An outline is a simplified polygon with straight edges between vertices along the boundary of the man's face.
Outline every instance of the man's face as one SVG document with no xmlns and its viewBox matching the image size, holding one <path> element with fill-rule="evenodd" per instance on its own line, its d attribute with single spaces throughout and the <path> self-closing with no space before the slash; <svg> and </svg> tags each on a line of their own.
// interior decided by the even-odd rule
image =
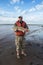
<svg viewBox="0 0 43 65">
<path fill-rule="evenodd" d="M 18 19 L 21 23 L 22 19 L 22 18 L 18 18 Z"/>
</svg>

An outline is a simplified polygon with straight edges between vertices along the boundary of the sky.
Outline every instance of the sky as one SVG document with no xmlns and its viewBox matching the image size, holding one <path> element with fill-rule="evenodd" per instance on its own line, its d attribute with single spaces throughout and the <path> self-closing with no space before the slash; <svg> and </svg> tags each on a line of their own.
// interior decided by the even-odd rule
<svg viewBox="0 0 43 65">
<path fill-rule="evenodd" d="M 0 24 L 11 24 L 15 23 L 18 19 L 18 16 L 22 16 L 24 21 L 29 24 L 43 24 L 43 0 L 0 0 Z"/>
</svg>

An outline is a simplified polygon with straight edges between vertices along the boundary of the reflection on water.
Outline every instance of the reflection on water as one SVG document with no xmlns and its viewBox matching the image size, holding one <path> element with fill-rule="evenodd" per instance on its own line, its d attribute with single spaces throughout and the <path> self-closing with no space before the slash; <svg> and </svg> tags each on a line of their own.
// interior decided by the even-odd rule
<svg viewBox="0 0 43 65">
<path fill-rule="evenodd" d="M 12 33 L 13 32 L 12 29 L 13 26 L 11 25 L 0 25 L 0 39 L 6 36 L 7 35 Z"/>
<path fill-rule="evenodd" d="M 33 26 L 29 25 L 30 32 L 31 33 L 27 35 L 26 38 L 26 39 L 31 41 L 35 41 L 39 42 L 40 40 L 40 43 L 43 43 L 43 27 L 37 26 Z M 0 25 L 0 39 L 1 39 L 10 34 L 13 34 L 14 32 L 12 28 L 13 28 L 13 25 Z M 34 32 L 34 30 L 35 30 L 35 31 Z"/>
<path fill-rule="evenodd" d="M 32 34 L 28 34 L 26 38 L 27 40 L 32 41 L 38 43 L 43 43 L 43 27 L 37 26 L 29 26 L 30 29 L 30 33 Z M 32 30 L 34 32 L 31 33 Z"/>
</svg>

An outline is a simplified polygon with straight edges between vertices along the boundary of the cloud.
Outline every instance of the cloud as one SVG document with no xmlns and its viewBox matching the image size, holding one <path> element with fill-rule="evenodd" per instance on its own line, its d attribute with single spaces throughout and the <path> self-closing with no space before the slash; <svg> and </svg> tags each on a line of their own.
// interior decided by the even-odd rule
<svg viewBox="0 0 43 65">
<path fill-rule="evenodd" d="M 37 11 L 36 10 L 34 7 L 30 9 L 29 12 Z"/>
<path fill-rule="evenodd" d="M 23 6 L 24 2 L 23 0 L 11 0 L 10 3 L 11 4 L 12 4 L 19 3 L 17 4 L 21 3 Z"/>
<path fill-rule="evenodd" d="M 23 20 L 24 20 L 28 23 L 42 23 L 43 21 L 43 12 L 38 12 L 34 13 L 36 12 L 32 13 L 26 13 L 25 9 L 24 11 L 22 11 L 21 15 L 23 16 Z M 9 16 L 0 16 L 0 23 L 11 23 L 9 24 L 14 23 L 16 22 L 14 21 L 16 21 L 18 16 L 20 15 L 18 14 L 17 13 L 16 17 L 11 16 L 7 17 Z"/>
<path fill-rule="evenodd" d="M 22 0 L 21 3 L 22 4 L 24 4 L 24 1 Z"/>
<path fill-rule="evenodd" d="M 12 24 L 17 20 L 17 18 L 9 17 L 0 16 L 0 23 L 3 24 L 9 24 L 7 23 Z"/>
<path fill-rule="evenodd" d="M 16 10 L 18 9 L 18 11 L 14 12 L 16 13 L 12 12 L 14 13 L 6 11 L 2 10 L 1 9 L 0 15 L 2 12 L 2 15 L 0 17 L 0 23 L 13 23 L 18 19 L 16 18 L 20 15 L 23 16 L 23 20 L 24 20 L 28 23 L 39 23 L 43 22 L 43 12 L 39 11 L 41 12 L 37 11 L 39 12 L 32 12 L 32 13 L 27 10 L 29 9 L 25 10 L 21 10 L 18 14 L 19 8 L 19 6 Z"/>
<path fill-rule="evenodd" d="M 32 0 L 32 3 L 35 3 L 35 0 Z"/>
<path fill-rule="evenodd" d="M 16 13 L 8 11 L 1 9 L 0 10 L 0 16 L 12 17 L 14 17 L 14 14 Z"/>
<path fill-rule="evenodd" d="M 20 6 L 15 6 L 14 9 L 18 11 L 19 7 Z"/>
<path fill-rule="evenodd" d="M 15 13 L 20 14 L 22 9 L 18 6 L 16 6 L 14 7 Z"/>
<path fill-rule="evenodd" d="M 23 15 L 24 19 L 27 23 L 36 24 L 34 23 L 39 24 L 43 24 L 42 21 L 43 23 L 43 12 L 37 12 L 35 13 L 36 12 L 32 13 L 30 15 L 30 13 Z"/>
<path fill-rule="evenodd" d="M 43 3 L 39 3 L 41 4 L 38 4 L 33 7 L 29 9 L 24 9 L 24 11 L 21 7 L 20 9 L 20 6 L 14 6 L 14 12 L 3 10 L 1 7 L 0 10 L 0 23 L 13 23 L 18 19 L 16 18 L 20 15 L 23 16 L 23 20 L 24 20 L 28 23 L 42 23 L 43 21 Z"/>
<path fill-rule="evenodd" d="M 21 1 L 19 0 L 11 0 L 10 3 L 11 4 L 19 3 Z"/>
<path fill-rule="evenodd" d="M 39 4 L 35 6 L 37 10 L 42 10 L 43 8 L 43 3 L 42 3 L 40 4 Z"/>
<path fill-rule="evenodd" d="M 28 10 L 30 11 L 28 12 L 31 12 L 43 10 L 43 2 L 41 2 L 41 3 L 36 5 Z"/>
</svg>

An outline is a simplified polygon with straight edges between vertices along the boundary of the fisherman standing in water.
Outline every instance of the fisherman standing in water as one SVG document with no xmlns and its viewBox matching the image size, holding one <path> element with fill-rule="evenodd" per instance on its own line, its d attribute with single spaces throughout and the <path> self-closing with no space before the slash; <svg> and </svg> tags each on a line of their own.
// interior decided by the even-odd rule
<svg viewBox="0 0 43 65">
<path fill-rule="evenodd" d="M 20 51 L 22 55 L 23 53 L 24 56 L 28 56 L 27 55 L 24 51 L 25 50 L 24 47 L 25 47 L 24 44 L 24 40 L 25 38 L 24 37 L 26 32 L 28 32 L 28 27 L 26 23 L 26 22 L 23 21 L 22 18 L 23 20 L 22 16 L 20 16 L 18 17 L 18 21 L 16 21 L 16 24 L 15 22 L 14 27 L 17 27 L 15 26 L 20 27 L 15 30 L 15 42 L 17 55 L 17 58 L 20 59 Z M 23 31 L 19 29 L 21 27 L 24 29 Z"/>
</svg>

